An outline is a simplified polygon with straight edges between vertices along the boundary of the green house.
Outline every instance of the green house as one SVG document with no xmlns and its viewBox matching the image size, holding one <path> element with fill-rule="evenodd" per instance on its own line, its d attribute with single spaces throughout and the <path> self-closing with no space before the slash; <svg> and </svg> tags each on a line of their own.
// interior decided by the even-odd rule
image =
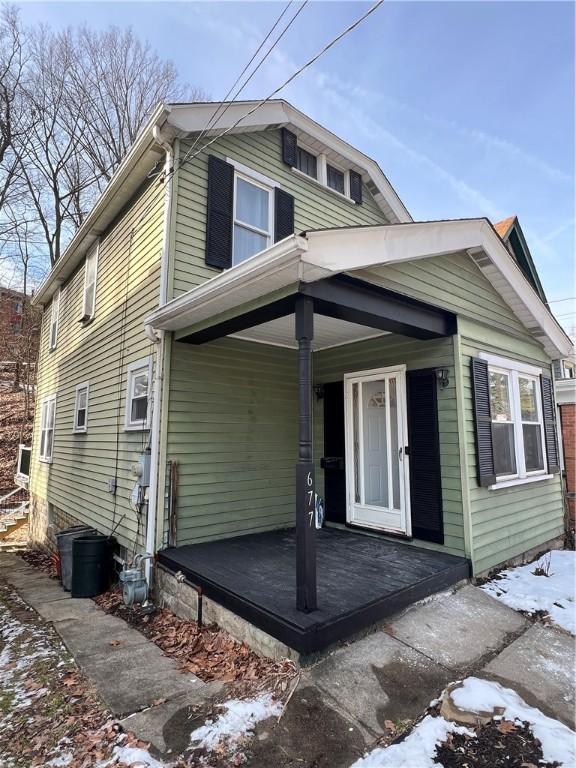
<svg viewBox="0 0 576 768">
<path fill-rule="evenodd" d="M 559 542 L 563 532 L 563 503 L 553 398 L 552 361 L 569 355 L 571 343 L 551 314 L 517 218 L 496 225 L 484 218 L 415 223 L 377 163 L 280 99 L 260 106 L 250 102 L 160 105 L 91 212 L 34 298 L 44 306 L 37 403 L 30 476 L 32 538 L 53 546 L 56 531 L 81 522 L 115 537 L 122 560 L 147 552 L 146 575 L 158 598 L 177 608 L 189 603 L 261 648 L 272 648 L 272 638 L 301 653 L 314 652 L 441 588 Z M 184 582 L 190 586 L 192 602 L 176 596 Z"/>
</svg>

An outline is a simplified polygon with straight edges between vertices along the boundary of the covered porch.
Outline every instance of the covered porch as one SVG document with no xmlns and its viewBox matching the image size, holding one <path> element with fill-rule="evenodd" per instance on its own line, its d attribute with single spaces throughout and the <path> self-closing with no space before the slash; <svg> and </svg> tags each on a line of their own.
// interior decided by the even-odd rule
<svg viewBox="0 0 576 768">
<path fill-rule="evenodd" d="M 186 349 L 190 377 L 198 376 L 205 364 L 220 369 L 225 381 L 203 380 L 197 395 L 202 436 L 210 427 L 203 410 L 208 388 L 224 392 L 223 410 L 231 409 L 231 398 L 241 406 L 247 401 L 244 393 L 237 397 L 233 382 L 242 390 L 242 361 L 226 375 L 227 362 L 234 366 L 234 356 L 270 348 L 294 380 L 294 408 L 282 449 L 294 452 L 295 463 L 289 528 L 275 524 L 275 530 L 237 536 L 232 529 L 212 536 L 206 514 L 195 532 L 189 524 L 192 542 L 160 551 L 159 562 L 171 571 L 181 571 L 210 598 L 302 653 L 310 653 L 362 630 L 407 605 L 469 576 L 469 562 L 444 545 L 436 390 L 448 384 L 445 367 L 408 371 L 402 351 L 413 342 L 415 362 L 433 360 L 441 343 L 443 354 L 451 356 L 456 319 L 453 313 L 387 289 L 352 274 L 334 274 L 334 270 L 304 261 L 301 239 L 293 236 L 170 302 L 148 319 L 154 328 L 173 331 L 177 350 Z M 236 441 L 240 449 L 250 444 L 249 456 L 233 456 L 232 472 L 255 463 L 259 409 L 270 394 L 258 387 L 256 372 L 249 370 L 250 416 L 228 417 L 232 441 L 241 421 L 251 442 Z M 314 360 L 337 349 L 362 349 L 374 341 L 374 364 L 347 368 L 351 373 L 314 375 Z M 380 447 L 361 442 L 369 422 L 356 433 L 353 420 L 362 422 L 370 404 L 380 411 L 374 422 Z M 314 502 L 317 489 L 326 499 L 327 528 L 318 528 Z M 313 433 L 318 405 L 323 406 L 323 437 Z M 268 405 L 263 433 L 269 440 L 275 420 Z M 397 353 L 392 365 L 386 363 L 387 338 Z M 420 538 L 437 543 L 437 552 L 417 545 Z M 278 493 L 277 503 L 285 506 L 289 495 Z M 218 433 L 223 429 L 215 410 Z M 376 532 L 398 537 L 386 540 Z M 372 465 L 364 461 L 370 449 Z M 374 480 L 365 479 L 374 468 Z"/>
<path fill-rule="evenodd" d="M 364 630 L 414 602 L 469 577 L 469 564 L 466 559 L 348 530 L 325 528 L 315 532 L 317 610 L 310 612 L 298 611 L 296 589 L 297 537 L 294 529 L 281 530 L 165 549 L 158 554 L 160 564 L 173 572 L 179 571 L 208 597 L 305 656 Z"/>
</svg>

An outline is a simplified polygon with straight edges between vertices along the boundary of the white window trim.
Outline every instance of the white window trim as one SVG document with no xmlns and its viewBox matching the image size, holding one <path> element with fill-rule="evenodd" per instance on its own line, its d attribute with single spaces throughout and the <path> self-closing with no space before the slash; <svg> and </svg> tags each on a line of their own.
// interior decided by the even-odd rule
<svg viewBox="0 0 576 768">
<path fill-rule="evenodd" d="M 241 227 L 260 235 L 266 237 L 266 246 L 261 250 L 264 250 L 274 243 L 274 188 L 267 184 L 263 183 L 251 172 L 251 176 L 235 169 L 234 180 L 233 221 L 232 267 L 244 262 L 234 262 L 234 229 L 237 223 Z M 237 196 L 237 179 L 242 179 L 248 183 L 265 190 L 268 194 L 268 223 L 269 229 L 268 232 L 243 221 L 236 216 Z"/>
<path fill-rule="evenodd" d="M 553 476 L 548 473 L 542 398 L 540 382 L 541 368 L 494 355 L 481 353 L 479 357 L 487 361 L 489 372 L 494 371 L 509 376 L 509 391 L 510 405 L 514 428 L 514 444 L 517 473 L 510 475 L 499 475 L 495 484 L 489 486 L 489 490 L 495 490 L 551 478 Z M 523 424 L 519 391 L 519 377 L 535 381 L 536 403 L 538 411 L 539 421 L 531 423 L 540 425 L 543 469 L 527 471 L 524 445 Z"/>
<path fill-rule="evenodd" d="M 89 400 L 90 382 L 84 382 L 77 385 L 75 391 L 75 399 L 73 419 L 73 433 L 87 433 Z M 78 405 L 79 392 L 86 389 L 85 423 L 83 427 L 77 425 Z"/>
<path fill-rule="evenodd" d="M 40 435 L 39 460 L 44 463 L 52 463 L 55 440 L 56 418 L 56 408 L 57 394 L 52 394 L 42 398 L 41 403 Z M 48 428 L 45 427 L 44 416 L 45 408 L 50 402 L 54 402 L 54 418 L 52 430 L 53 434 L 52 439 L 52 451 L 50 455 L 44 454 L 41 453 L 42 439 L 43 432 Z"/>
<path fill-rule="evenodd" d="M 275 180 L 231 158 L 226 157 L 226 162 L 233 166 L 236 172 L 243 176 L 247 177 L 248 182 L 253 180 L 258 182 L 261 186 L 275 188 L 282 188 L 282 185 Z"/>
<path fill-rule="evenodd" d="M 84 267 L 84 282 L 82 298 L 82 312 L 81 321 L 87 323 L 91 321 L 95 316 L 96 304 L 97 282 L 98 272 L 99 250 L 99 243 L 90 248 L 86 255 Z M 94 283 L 93 300 L 91 312 L 87 312 L 86 301 L 86 295 L 88 268 L 88 261 L 92 256 L 93 254 L 95 263 L 94 272 Z"/>
<path fill-rule="evenodd" d="M 152 363 L 152 357 L 143 358 L 128 365 L 127 370 L 127 381 L 125 401 L 125 431 L 144 431 L 150 429 L 151 419 Z M 135 374 L 146 368 L 148 369 L 148 389 L 147 393 L 148 403 L 146 423 L 142 423 L 142 421 L 134 422 L 131 421 L 131 406 L 132 402 L 131 397 L 132 381 Z"/>
<path fill-rule="evenodd" d="M 53 351 L 56 349 L 58 341 L 58 336 L 59 320 L 62 291 L 60 287 L 58 287 L 53 296 L 52 301 L 50 319 L 49 342 L 49 351 Z"/>
</svg>

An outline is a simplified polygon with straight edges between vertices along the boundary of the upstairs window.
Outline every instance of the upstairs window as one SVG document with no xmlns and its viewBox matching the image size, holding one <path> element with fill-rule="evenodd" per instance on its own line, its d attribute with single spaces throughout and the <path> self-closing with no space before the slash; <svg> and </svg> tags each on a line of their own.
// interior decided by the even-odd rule
<svg viewBox="0 0 576 768">
<path fill-rule="evenodd" d="M 97 276 L 98 247 L 96 246 L 86 255 L 85 266 L 85 274 L 83 298 L 82 321 L 89 321 L 94 317 L 95 311 L 96 290 Z"/>
<path fill-rule="evenodd" d="M 54 294 L 52 300 L 50 320 L 50 337 L 49 348 L 51 351 L 55 349 L 57 345 L 57 339 L 59 315 L 60 307 L 61 291 L 59 287 Z"/>
<path fill-rule="evenodd" d="M 51 462 L 53 455 L 55 419 L 56 395 L 51 395 L 42 399 L 41 410 L 40 443 L 40 460 L 44 462 Z"/>
<path fill-rule="evenodd" d="M 75 405 L 74 412 L 74 420 L 73 431 L 79 433 L 83 433 L 87 431 L 88 410 L 89 383 L 83 383 L 76 387 Z"/>
<path fill-rule="evenodd" d="M 327 167 L 327 185 L 332 189 L 344 195 L 345 193 L 345 181 L 344 172 L 328 164 Z"/>
<path fill-rule="evenodd" d="M 238 264 L 265 249 L 272 243 L 273 209 L 273 197 L 271 189 L 237 174 L 235 178 L 234 213 L 233 264 Z"/>
<path fill-rule="evenodd" d="M 307 175 L 315 179 L 317 178 L 317 157 L 311 153 L 299 146 L 297 148 L 297 159 L 296 168 Z"/>
<path fill-rule="evenodd" d="M 151 362 L 150 358 L 146 358 L 130 365 L 128 369 L 125 428 L 128 430 L 142 430 L 149 428 L 149 403 L 151 379 Z"/>
</svg>

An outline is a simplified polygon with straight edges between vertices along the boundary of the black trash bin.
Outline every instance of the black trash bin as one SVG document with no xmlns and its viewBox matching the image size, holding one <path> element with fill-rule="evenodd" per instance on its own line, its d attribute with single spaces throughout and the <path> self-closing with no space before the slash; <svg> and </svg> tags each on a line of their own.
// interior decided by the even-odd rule
<svg viewBox="0 0 576 768">
<path fill-rule="evenodd" d="M 94 597 L 106 591 L 110 585 L 112 572 L 112 541 L 110 537 L 99 534 L 91 534 L 75 538 L 72 543 L 72 583 L 71 596 L 77 598 Z"/>
<path fill-rule="evenodd" d="M 86 525 L 76 525 L 68 528 L 56 533 L 57 542 L 60 559 L 60 570 L 62 586 L 67 591 L 71 591 L 72 581 L 72 543 L 75 538 L 97 532 L 94 529 Z"/>
</svg>

